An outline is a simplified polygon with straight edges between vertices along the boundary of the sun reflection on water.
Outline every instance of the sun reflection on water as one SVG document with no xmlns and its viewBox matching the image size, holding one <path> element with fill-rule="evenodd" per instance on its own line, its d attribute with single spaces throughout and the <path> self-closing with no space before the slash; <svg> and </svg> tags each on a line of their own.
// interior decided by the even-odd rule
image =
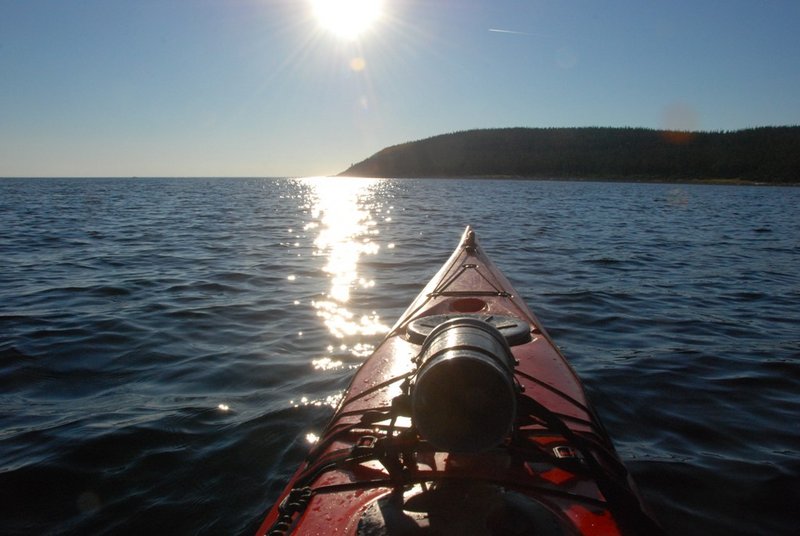
<svg viewBox="0 0 800 536">
<path fill-rule="evenodd" d="M 294 408 L 314 406 L 315 407 L 321 407 L 325 406 L 333 408 L 337 407 L 343 396 L 343 393 L 339 393 L 316 399 L 310 399 L 304 395 L 298 400 L 290 400 L 289 405 Z"/>
<path fill-rule="evenodd" d="M 314 255 L 325 256 L 327 261 L 323 268 L 330 276 L 330 288 L 323 298 L 311 302 L 331 334 L 338 338 L 362 335 L 367 336 L 385 333 L 388 329 L 375 312 L 358 315 L 347 308 L 353 288 L 371 288 L 376 283 L 359 273 L 359 261 L 363 255 L 376 255 L 380 247 L 373 239 L 379 232 L 370 211 L 364 208 L 364 199 L 371 195 L 370 189 L 380 179 L 306 178 L 313 190 L 312 223 L 306 225 L 306 230 L 317 229 L 318 235 L 314 242 Z M 363 356 L 363 348 L 354 348 L 353 355 Z M 323 369 L 331 363 L 327 361 Z"/>
</svg>

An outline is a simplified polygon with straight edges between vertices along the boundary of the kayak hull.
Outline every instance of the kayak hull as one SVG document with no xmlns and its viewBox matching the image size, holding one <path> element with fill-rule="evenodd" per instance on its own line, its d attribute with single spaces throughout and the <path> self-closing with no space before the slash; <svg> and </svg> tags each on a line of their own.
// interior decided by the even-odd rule
<svg viewBox="0 0 800 536">
<path fill-rule="evenodd" d="M 469 226 L 451 257 L 406 310 L 374 352 L 356 372 L 329 425 L 268 514 L 256 534 L 532 534 L 619 534 L 658 533 L 658 527 L 645 513 L 632 480 L 617 457 L 613 445 L 589 403 L 580 380 L 533 312 L 483 250 Z M 511 431 L 496 444 L 473 453 L 441 449 L 419 433 L 408 407 L 424 354 L 437 326 L 452 319 L 477 326 L 488 323 L 505 337 L 512 362 L 512 373 L 517 402 Z M 481 395 L 480 388 L 466 394 L 467 403 Z M 492 405 L 492 400 L 476 403 Z"/>
</svg>

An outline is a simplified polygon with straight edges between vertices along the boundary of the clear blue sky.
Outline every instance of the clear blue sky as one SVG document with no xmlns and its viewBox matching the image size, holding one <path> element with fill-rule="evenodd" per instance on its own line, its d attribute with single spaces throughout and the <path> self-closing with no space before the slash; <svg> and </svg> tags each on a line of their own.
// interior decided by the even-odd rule
<svg viewBox="0 0 800 536">
<path fill-rule="evenodd" d="M 388 145 L 463 129 L 495 127 L 622 126 L 700 130 L 730 130 L 758 126 L 800 124 L 800 0 L 383 0 L 383 14 L 355 40 L 344 39 L 324 28 L 306 0 L 0 0 L 0 176 L 293 176 L 337 173 Z"/>
</svg>

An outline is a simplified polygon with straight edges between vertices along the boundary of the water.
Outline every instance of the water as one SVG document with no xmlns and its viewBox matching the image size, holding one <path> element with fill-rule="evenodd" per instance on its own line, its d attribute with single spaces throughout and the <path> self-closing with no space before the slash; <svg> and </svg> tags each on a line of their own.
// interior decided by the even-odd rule
<svg viewBox="0 0 800 536">
<path fill-rule="evenodd" d="M 539 316 L 575 366 L 648 503 L 672 535 L 797 534 L 800 467 L 800 189 L 646 184 L 518 181 L 190 179 L 151 180 L 41 179 L 0 181 L 0 534 L 251 534 L 327 419 L 353 371 L 454 248 L 465 225 L 473 225 L 487 250 Z"/>
</svg>

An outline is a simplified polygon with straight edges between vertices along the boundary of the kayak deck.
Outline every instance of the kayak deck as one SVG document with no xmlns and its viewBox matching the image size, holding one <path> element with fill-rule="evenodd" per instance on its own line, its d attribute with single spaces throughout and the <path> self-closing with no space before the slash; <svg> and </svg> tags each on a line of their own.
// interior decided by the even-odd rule
<svg viewBox="0 0 800 536">
<path fill-rule="evenodd" d="M 658 533 L 658 528 L 643 511 L 629 475 L 617 457 L 613 445 L 588 402 L 580 380 L 532 312 L 479 245 L 473 231 L 468 227 L 452 256 L 408 308 L 368 360 L 359 368 L 329 425 L 262 524 L 257 534 L 581 534 L 625 534 Z M 413 390 L 419 384 L 424 355 L 448 321 L 465 334 L 471 326 L 502 335 L 511 360 L 515 402 L 513 427 L 498 443 L 477 452 L 449 450 L 423 434 L 413 418 Z M 454 400 L 478 410 L 497 406 L 481 389 L 471 389 Z M 445 377 L 440 396 L 459 381 Z M 482 430 L 464 431 L 482 440 Z"/>
</svg>

